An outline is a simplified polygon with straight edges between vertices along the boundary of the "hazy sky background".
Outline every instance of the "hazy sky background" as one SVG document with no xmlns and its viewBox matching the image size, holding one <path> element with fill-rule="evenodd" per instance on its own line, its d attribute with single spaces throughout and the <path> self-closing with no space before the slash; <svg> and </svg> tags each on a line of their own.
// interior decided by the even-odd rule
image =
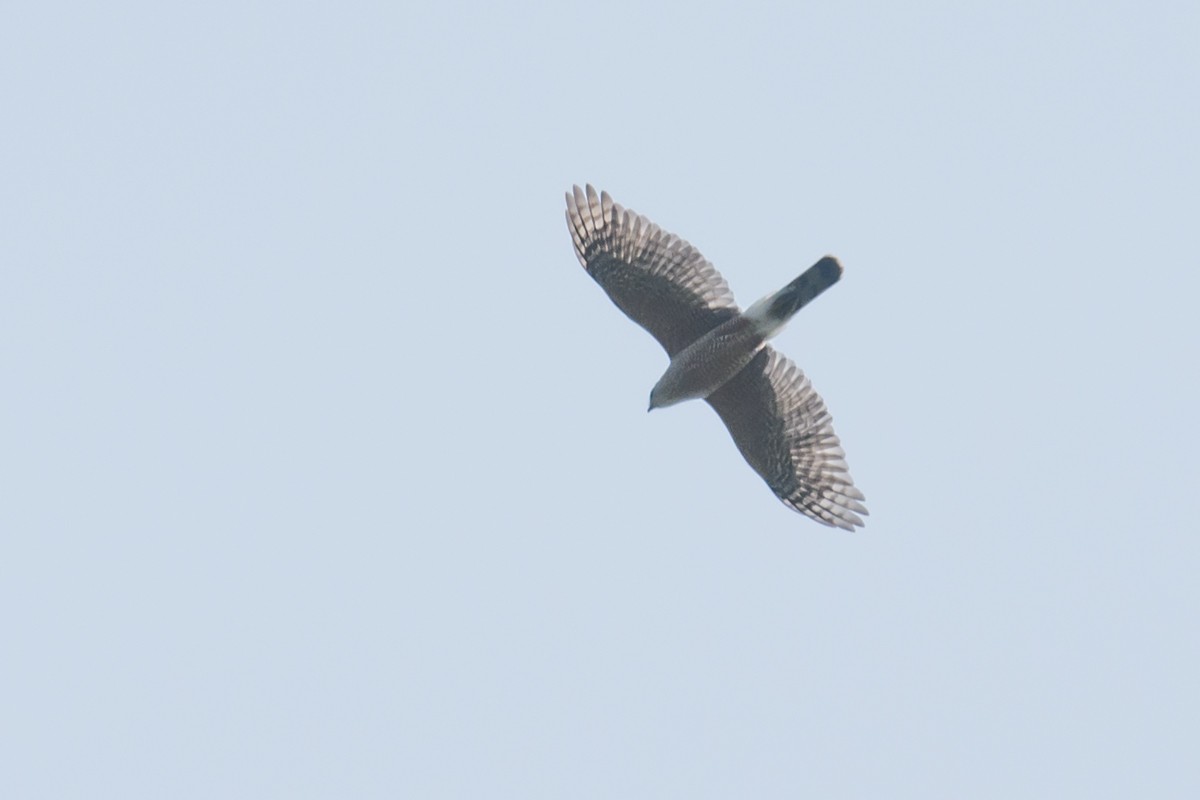
<svg viewBox="0 0 1200 800">
<path fill-rule="evenodd" d="M 154 3 L 13 3 L 0 16 L 0 376 L 0 796 L 16 798 L 1200 797 L 1200 543 L 1196 509 L 1200 338 L 1200 14 L 1195 3 L 976 3 L 674 4 Z M 785 509 L 741 459 L 713 411 L 699 402 L 646 415 L 646 399 L 667 358 L 578 267 L 563 218 L 563 191 L 588 181 L 691 242 L 722 270 L 743 305 L 781 286 L 826 252 L 842 258 L 845 278 L 792 322 L 776 344 L 803 367 L 827 402 L 872 516 L 862 532 L 833 532 Z"/>
</svg>

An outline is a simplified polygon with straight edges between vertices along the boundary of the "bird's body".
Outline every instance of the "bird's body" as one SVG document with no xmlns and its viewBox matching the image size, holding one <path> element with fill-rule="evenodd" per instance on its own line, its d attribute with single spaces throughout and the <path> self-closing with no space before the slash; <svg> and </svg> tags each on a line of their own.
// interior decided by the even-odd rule
<svg viewBox="0 0 1200 800">
<path fill-rule="evenodd" d="M 766 339 L 752 321 L 742 314 L 722 323 L 673 356 L 665 372 L 651 392 L 650 409 L 667 407 L 686 400 L 706 398 L 742 370 L 765 343 Z"/>
<path fill-rule="evenodd" d="M 659 340 L 672 360 L 650 395 L 651 410 L 692 399 L 704 399 L 719 413 L 744 458 L 786 505 L 824 524 L 849 529 L 862 525 L 863 497 L 850 480 L 839 442 L 823 403 L 801 371 L 767 344 L 793 314 L 840 278 L 841 265 L 828 255 L 782 289 L 740 312 L 724 279 L 693 247 L 588 187 L 567 195 L 567 220 L 580 261 L 620 309 Z"/>
</svg>

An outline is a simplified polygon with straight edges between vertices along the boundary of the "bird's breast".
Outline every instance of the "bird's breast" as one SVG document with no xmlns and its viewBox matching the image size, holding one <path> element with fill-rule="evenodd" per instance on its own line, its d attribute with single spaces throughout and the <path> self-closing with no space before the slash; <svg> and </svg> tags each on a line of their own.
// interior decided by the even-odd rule
<svg viewBox="0 0 1200 800">
<path fill-rule="evenodd" d="M 739 315 L 711 330 L 675 355 L 653 391 L 658 406 L 666 406 L 687 400 L 707 397 L 743 369 L 763 345 L 765 340 L 750 321 Z"/>
</svg>

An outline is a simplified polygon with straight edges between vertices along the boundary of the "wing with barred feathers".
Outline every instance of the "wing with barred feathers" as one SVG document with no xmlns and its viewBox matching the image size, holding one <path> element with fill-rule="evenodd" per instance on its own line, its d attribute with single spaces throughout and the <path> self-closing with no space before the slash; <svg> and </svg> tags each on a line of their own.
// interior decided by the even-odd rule
<svg viewBox="0 0 1200 800">
<path fill-rule="evenodd" d="M 716 269 L 691 245 L 640 216 L 614 203 L 607 193 L 598 194 L 589 184 L 585 191 L 576 186 L 567 196 L 566 217 L 578 258 L 587 271 L 626 315 L 653 335 L 672 356 L 713 328 L 738 314 L 738 309 L 728 285 Z"/>
<path fill-rule="evenodd" d="M 864 524 L 860 516 L 867 514 L 862 493 L 853 485 L 839 440 L 833 430 L 831 418 L 823 402 L 801 370 L 793 362 L 766 345 L 742 371 L 707 398 L 729 430 L 741 454 L 786 506 L 824 524 L 849 530 Z"/>
</svg>

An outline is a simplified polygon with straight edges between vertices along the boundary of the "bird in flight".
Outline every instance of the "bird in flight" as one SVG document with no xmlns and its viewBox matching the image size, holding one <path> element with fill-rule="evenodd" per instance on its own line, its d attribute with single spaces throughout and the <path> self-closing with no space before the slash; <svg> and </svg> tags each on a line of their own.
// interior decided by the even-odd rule
<svg viewBox="0 0 1200 800">
<path fill-rule="evenodd" d="M 580 263 L 621 311 L 659 340 L 671 362 L 650 394 L 650 410 L 701 397 L 718 413 L 746 461 L 785 505 L 825 525 L 851 530 L 863 524 L 864 496 L 854 485 L 829 413 L 802 370 L 767 343 L 797 311 L 839 280 L 843 269 L 837 259 L 827 255 L 785 287 L 740 311 L 724 278 L 694 247 L 639 215 L 616 204 L 606 192 L 600 194 L 590 185 L 566 194 L 566 219 Z"/>
</svg>

